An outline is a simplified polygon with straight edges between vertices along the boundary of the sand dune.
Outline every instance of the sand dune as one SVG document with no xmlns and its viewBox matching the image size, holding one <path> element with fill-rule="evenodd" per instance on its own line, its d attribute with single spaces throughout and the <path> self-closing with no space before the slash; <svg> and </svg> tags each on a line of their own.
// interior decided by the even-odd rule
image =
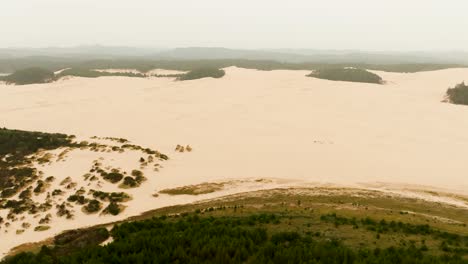
<svg viewBox="0 0 468 264">
<path fill-rule="evenodd" d="M 413 188 L 442 190 L 454 193 L 468 194 L 468 181 L 466 177 L 466 158 L 468 154 L 468 107 L 442 103 L 446 89 L 468 78 L 468 69 L 455 69 L 407 74 L 377 72 L 387 81 L 386 85 L 335 82 L 306 77 L 307 71 L 257 71 L 231 67 L 226 69 L 226 76 L 220 79 L 205 79 L 180 82 L 167 78 L 151 78 L 103 77 L 92 79 L 74 77 L 49 84 L 17 86 L 0 85 L 0 126 L 18 129 L 74 134 L 82 138 L 94 136 L 112 136 L 126 138 L 137 144 L 157 149 L 170 156 L 163 169 L 142 186 L 137 198 L 131 201 L 122 215 L 115 217 L 89 217 L 82 221 L 69 221 L 52 230 L 21 235 L 0 233 L 0 239 L 11 241 L 0 248 L 0 253 L 4 253 L 13 246 L 29 241 L 36 241 L 65 229 L 106 222 L 162 206 L 194 201 L 247 190 L 298 185 L 336 185 L 382 189 L 404 189 L 409 186 Z M 260 178 L 277 179 L 267 184 L 248 184 L 217 193 L 194 197 L 162 195 L 156 198 L 150 196 L 157 190 L 193 184 L 240 179 L 256 180 Z M 82 175 L 74 166 L 59 168 L 52 166 L 47 170 L 56 170 L 53 174 Z M 174 152 L 176 144 L 193 146 L 193 151 L 189 153 Z M 76 157 L 67 162 L 80 162 L 80 152 L 75 152 Z M 96 158 L 84 155 L 85 159 Z"/>
</svg>

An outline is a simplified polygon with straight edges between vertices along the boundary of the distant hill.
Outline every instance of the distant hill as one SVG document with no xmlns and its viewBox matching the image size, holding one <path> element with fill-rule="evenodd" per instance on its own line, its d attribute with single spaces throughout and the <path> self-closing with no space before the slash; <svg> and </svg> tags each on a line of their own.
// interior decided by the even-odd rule
<svg viewBox="0 0 468 264">
<path fill-rule="evenodd" d="M 157 48 L 143 48 L 119 46 L 86 45 L 81 46 L 67 47 L 28 48 L 0 48 L 0 58 L 12 58 L 36 56 L 43 57 L 58 57 L 69 58 L 92 59 L 109 59 L 123 57 L 148 56 L 163 51 L 163 49 Z"/>
<path fill-rule="evenodd" d="M 230 59 L 271 60 L 280 62 L 297 63 L 311 62 L 320 63 L 349 63 L 372 64 L 419 64 L 423 63 L 438 64 L 468 64 L 468 52 L 457 51 L 420 52 L 417 51 L 409 52 L 381 51 L 339 50 L 295 49 L 234 49 L 219 47 L 189 47 L 169 49 L 148 47 L 147 48 L 137 47 L 111 46 L 92 45 L 90 46 L 35 48 L 0 48 L 0 59 L 6 59 L 30 57 L 50 57 L 80 60 L 111 59 L 167 60 L 207 60 Z"/>
<path fill-rule="evenodd" d="M 40 67 L 51 71 L 55 71 L 66 68 L 96 69 L 123 68 L 137 69 L 143 72 L 156 68 L 187 71 L 203 67 L 222 68 L 232 66 L 263 70 L 287 69 L 296 70 L 311 70 L 322 68 L 353 67 L 367 69 L 397 72 L 412 72 L 443 69 L 468 66 L 468 52 L 373 52 L 346 50 L 341 51 L 304 49 L 259 49 L 255 50 L 233 49 L 214 47 L 199 47 L 168 49 L 94 46 L 80 46 L 82 47 L 33 49 L 0 49 L 0 73 L 11 73 L 17 70 L 33 67 Z"/>
<path fill-rule="evenodd" d="M 320 63 L 351 63 L 374 64 L 439 63 L 447 63 L 468 64 L 468 52 L 373 52 L 350 50 L 345 50 L 341 51 L 331 50 L 295 49 L 260 49 L 256 50 L 240 49 L 232 49 L 217 47 L 189 47 L 187 48 L 178 48 L 161 52 L 155 55 L 155 59 L 190 60 L 215 59 L 238 59 L 261 60 L 271 60 L 280 62 L 297 63 L 311 62 Z"/>
</svg>

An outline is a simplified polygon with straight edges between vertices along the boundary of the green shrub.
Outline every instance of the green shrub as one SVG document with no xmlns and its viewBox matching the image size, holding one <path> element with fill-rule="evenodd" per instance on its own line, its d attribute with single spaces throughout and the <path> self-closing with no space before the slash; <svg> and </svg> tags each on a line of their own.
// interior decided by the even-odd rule
<svg viewBox="0 0 468 264">
<path fill-rule="evenodd" d="M 108 206 L 104 209 L 104 213 L 110 214 L 113 215 L 118 215 L 121 211 L 121 209 L 118 203 L 114 202 L 110 202 Z"/>
<path fill-rule="evenodd" d="M 85 211 L 89 213 L 93 213 L 99 211 L 101 208 L 101 204 L 98 200 L 94 199 L 92 201 L 91 199 L 88 203 L 84 208 Z"/>
<path fill-rule="evenodd" d="M 138 185 L 137 181 L 133 178 L 129 176 L 128 176 L 124 178 L 123 185 L 130 187 L 137 187 Z"/>
<path fill-rule="evenodd" d="M 103 178 L 111 182 L 112 183 L 116 183 L 120 181 L 124 176 L 124 175 L 118 172 L 110 172 L 112 173 L 107 173 L 103 175 Z"/>
<path fill-rule="evenodd" d="M 454 104 L 468 105 L 468 86 L 463 82 L 459 84 L 458 84 L 453 88 L 449 88 L 447 91 L 447 95 L 449 102 L 450 102 Z"/>
<path fill-rule="evenodd" d="M 67 201 L 72 202 L 77 202 L 79 204 L 84 204 L 88 202 L 88 199 L 82 195 L 78 195 L 74 194 L 76 195 L 72 195 L 68 197 Z"/>
</svg>

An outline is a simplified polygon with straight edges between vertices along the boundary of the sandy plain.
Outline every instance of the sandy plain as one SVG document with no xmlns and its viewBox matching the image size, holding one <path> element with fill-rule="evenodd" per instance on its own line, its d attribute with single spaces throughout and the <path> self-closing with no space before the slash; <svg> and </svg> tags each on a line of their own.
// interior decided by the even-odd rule
<svg viewBox="0 0 468 264">
<path fill-rule="evenodd" d="M 128 191 L 133 197 L 122 214 L 115 216 L 85 215 L 77 208 L 74 220 L 54 218 L 51 230 L 35 233 L 31 228 L 18 236 L 15 232 L 16 226 L 12 224 L 7 233 L 0 229 L 0 255 L 21 243 L 38 241 L 65 230 L 118 220 L 155 208 L 248 191 L 281 187 L 308 186 L 340 186 L 408 193 L 412 190 L 428 190 L 464 195 L 468 195 L 468 180 L 466 173 L 468 150 L 468 107 L 442 102 L 447 88 L 468 79 L 468 69 L 453 69 L 415 73 L 397 73 L 377 72 L 387 83 L 383 85 L 328 81 L 307 77 L 308 71 L 260 71 L 229 67 L 222 79 L 208 78 L 190 81 L 176 81 L 170 78 L 149 78 L 103 77 L 93 79 L 73 77 L 48 84 L 17 86 L 0 84 L 0 126 L 7 128 L 73 134 L 84 140 L 93 136 L 126 138 L 136 144 L 158 150 L 170 157 L 159 172 L 144 171 L 148 180 L 137 189 Z M 45 176 L 53 175 L 59 179 L 69 176 L 83 186 L 82 177 L 94 160 L 103 156 L 99 153 L 74 150 L 69 153 L 67 159 L 42 168 Z M 235 185 L 218 192 L 195 196 L 186 195 L 174 196 L 167 195 L 151 196 L 159 190 L 207 182 L 221 182 L 238 181 Z M 137 165 L 138 153 L 105 154 L 105 160 L 128 170 Z M 173 151 L 177 144 L 192 146 L 193 151 L 181 153 Z M 104 187 L 109 191 L 120 191 L 114 186 Z M 28 215 L 24 221 L 35 222 Z"/>
</svg>

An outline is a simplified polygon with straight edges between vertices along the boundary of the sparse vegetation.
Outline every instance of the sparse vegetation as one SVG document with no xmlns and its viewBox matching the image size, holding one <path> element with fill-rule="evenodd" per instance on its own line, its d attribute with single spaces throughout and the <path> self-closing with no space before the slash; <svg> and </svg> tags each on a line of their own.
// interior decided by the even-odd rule
<svg viewBox="0 0 468 264">
<path fill-rule="evenodd" d="M 129 200 L 130 198 L 131 197 L 127 194 L 123 192 L 119 192 L 119 193 L 114 192 L 108 193 L 110 192 L 104 192 L 100 191 L 90 190 L 90 192 L 94 198 L 99 199 L 102 201 L 120 202 L 124 202 Z"/>
<path fill-rule="evenodd" d="M 468 86 L 463 82 L 459 84 L 458 84 L 453 88 L 449 88 L 447 91 L 447 98 L 449 102 L 455 104 L 468 105 Z"/>
<path fill-rule="evenodd" d="M 220 183 L 203 183 L 201 184 L 195 185 L 191 185 L 180 187 L 169 189 L 164 189 L 159 192 L 160 193 L 172 195 L 197 195 L 210 193 L 222 190 L 224 186 L 224 184 Z"/>
<path fill-rule="evenodd" d="M 30 166 L 34 158 L 29 156 L 35 153 L 40 149 L 46 150 L 50 150 L 62 147 L 73 145 L 72 140 L 74 137 L 62 134 L 53 134 L 37 132 L 32 132 L 16 130 L 11 130 L 4 128 L 0 128 L 0 190 L 3 198 L 11 197 L 15 194 L 23 187 L 34 182 L 38 177 L 36 169 Z M 43 181 L 39 181 L 33 192 L 37 193 L 42 191 L 45 184 Z"/>
<path fill-rule="evenodd" d="M 324 69 L 319 69 L 306 76 L 322 79 L 337 81 L 359 82 L 366 83 L 371 83 L 382 84 L 383 82 L 382 78 L 376 74 L 375 74 L 363 69 L 351 68 L 328 68 Z"/>
</svg>

